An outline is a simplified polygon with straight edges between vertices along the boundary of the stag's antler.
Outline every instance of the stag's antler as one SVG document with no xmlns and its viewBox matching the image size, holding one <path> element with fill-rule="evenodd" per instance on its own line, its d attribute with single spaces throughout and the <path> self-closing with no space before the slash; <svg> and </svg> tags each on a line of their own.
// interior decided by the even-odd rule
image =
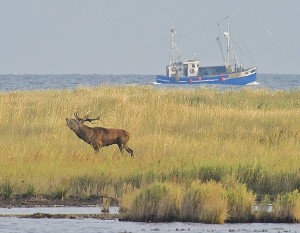
<svg viewBox="0 0 300 233">
<path fill-rule="evenodd" d="M 75 118 L 79 121 L 83 123 L 87 121 L 91 123 L 93 122 L 91 121 L 100 120 L 100 116 L 99 116 L 95 118 L 89 118 L 88 116 L 91 112 L 89 111 L 84 118 L 80 118 L 78 115 L 78 111 L 76 110 L 75 109 L 74 114 Z"/>
</svg>

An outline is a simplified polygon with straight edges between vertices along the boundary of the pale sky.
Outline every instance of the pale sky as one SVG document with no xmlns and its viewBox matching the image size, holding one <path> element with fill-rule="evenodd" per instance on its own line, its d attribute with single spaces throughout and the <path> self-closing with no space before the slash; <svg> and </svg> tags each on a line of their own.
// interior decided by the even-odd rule
<svg viewBox="0 0 300 233">
<path fill-rule="evenodd" d="M 177 32 L 177 43 L 181 50 L 183 57 L 187 59 L 192 58 L 194 53 L 202 66 L 223 64 L 216 38 L 224 32 L 223 28 L 218 28 L 218 21 L 230 16 L 232 24 L 232 36 L 236 36 L 233 40 L 237 42 L 236 55 L 242 54 L 241 58 L 243 65 L 257 65 L 259 73 L 300 74 L 300 0 L 295 0 L 0 0 L 0 74 L 163 74 L 170 58 L 170 27 L 175 25 Z M 246 57 L 241 51 L 247 52 Z"/>
</svg>

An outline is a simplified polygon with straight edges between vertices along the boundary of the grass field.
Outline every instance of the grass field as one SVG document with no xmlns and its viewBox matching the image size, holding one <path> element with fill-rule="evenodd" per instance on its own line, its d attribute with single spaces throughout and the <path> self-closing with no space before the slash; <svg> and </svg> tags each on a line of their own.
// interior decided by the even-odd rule
<svg viewBox="0 0 300 233">
<path fill-rule="evenodd" d="M 0 191 L 2 196 L 9 198 L 15 195 L 32 195 L 46 194 L 62 198 L 69 195 L 80 196 L 101 195 L 120 199 L 139 189 L 146 188 L 157 182 L 161 183 L 168 182 L 188 189 L 195 182 L 216 182 L 225 188 L 237 183 L 243 185 L 259 199 L 269 195 L 271 202 L 279 195 L 284 195 L 300 189 L 300 91 L 269 91 L 265 89 L 254 90 L 249 89 L 221 91 L 213 89 L 157 89 L 151 86 L 137 87 L 121 87 L 102 86 L 93 88 L 80 88 L 73 90 L 29 91 L 0 93 Z M 93 149 L 78 138 L 65 124 L 65 117 L 72 117 L 76 108 L 81 116 L 91 110 L 91 117 L 101 115 L 102 120 L 91 126 L 101 126 L 109 128 L 122 128 L 130 132 L 132 137 L 128 144 L 134 151 L 136 157 L 132 158 L 125 153 L 122 157 L 116 145 L 102 148 L 99 154 L 94 154 Z"/>
</svg>

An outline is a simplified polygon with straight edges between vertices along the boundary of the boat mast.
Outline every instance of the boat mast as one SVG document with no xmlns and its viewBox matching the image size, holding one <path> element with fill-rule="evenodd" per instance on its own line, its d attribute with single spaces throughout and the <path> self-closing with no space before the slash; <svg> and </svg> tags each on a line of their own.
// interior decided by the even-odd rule
<svg viewBox="0 0 300 233">
<path fill-rule="evenodd" d="M 175 39 L 175 35 L 176 33 L 174 25 L 171 29 L 171 49 L 172 55 L 170 63 L 171 65 L 182 61 L 182 57 L 176 44 Z"/>
<path fill-rule="evenodd" d="M 231 48 L 230 43 L 230 21 L 228 16 L 227 18 L 227 32 L 225 32 L 225 34 L 227 41 L 227 63 L 226 61 L 227 65 L 226 63 L 227 69 L 230 65 L 230 53 L 231 49 L 230 46 Z"/>
<path fill-rule="evenodd" d="M 227 58 L 225 62 L 226 67 L 229 73 L 230 72 L 236 72 L 237 70 L 237 69 L 241 68 L 241 65 L 240 65 L 238 60 L 233 49 L 232 44 L 231 38 L 230 23 L 230 19 L 231 18 L 227 17 L 227 32 L 224 32 L 224 35 L 227 40 Z"/>
</svg>

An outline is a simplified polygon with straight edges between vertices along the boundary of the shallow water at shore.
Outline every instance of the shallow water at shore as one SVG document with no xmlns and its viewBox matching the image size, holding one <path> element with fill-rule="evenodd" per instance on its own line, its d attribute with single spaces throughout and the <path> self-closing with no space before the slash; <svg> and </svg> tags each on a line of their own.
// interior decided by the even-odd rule
<svg viewBox="0 0 300 233">
<path fill-rule="evenodd" d="M 101 206 L 95 206 L 80 207 L 60 206 L 46 207 L 34 206 L 36 207 L 24 208 L 25 207 L 17 208 L 0 208 L 0 232 L 6 233 L 15 232 L 70 232 L 74 233 L 85 232 L 165 232 L 216 232 L 220 233 L 231 232 L 258 232 L 281 233 L 287 232 L 294 233 L 300 233 L 300 224 L 275 224 L 271 223 L 227 224 L 218 225 L 214 224 L 186 223 L 179 222 L 167 223 L 143 223 L 135 222 L 119 221 L 116 219 L 104 220 L 92 215 L 101 215 Z M 41 213 L 53 215 L 75 215 L 71 218 L 67 217 L 67 218 L 60 217 L 56 218 L 23 218 L 32 214 Z M 113 215 L 118 213 L 119 209 L 118 207 L 110 207 L 110 210 L 109 214 Z M 84 215 L 85 217 L 79 216 Z"/>
<path fill-rule="evenodd" d="M 30 233 L 39 232 L 70 232 L 74 233 L 85 232 L 85 233 L 92 232 L 156 232 L 204 232 L 202 233 L 211 232 L 223 233 L 232 232 L 257 232 L 280 233 L 288 232 L 293 233 L 300 233 L 300 224 L 260 224 L 256 223 L 252 224 L 228 224 L 218 225 L 208 224 L 186 223 L 175 222 L 173 223 L 146 223 L 124 222 L 116 220 L 83 219 L 21 219 L 14 217 L 4 218 L 0 218 L 0 231 L 4 233 L 9 232 L 32 232 Z"/>
</svg>

